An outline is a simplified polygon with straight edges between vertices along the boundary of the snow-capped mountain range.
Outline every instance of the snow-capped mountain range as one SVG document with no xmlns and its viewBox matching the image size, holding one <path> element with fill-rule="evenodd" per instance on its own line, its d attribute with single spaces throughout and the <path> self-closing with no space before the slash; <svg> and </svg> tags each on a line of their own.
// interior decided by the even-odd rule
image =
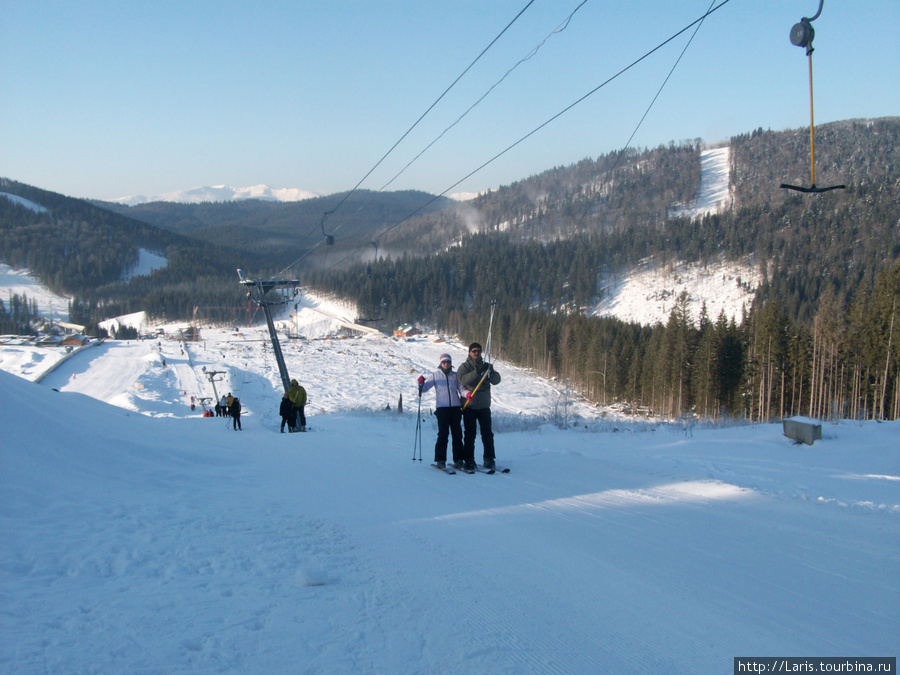
<svg viewBox="0 0 900 675">
<path fill-rule="evenodd" d="M 324 196 L 323 194 L 296 188 L 273 188 L 263 184 L 247 187 L 236 187 L 224 185 L 197 187 L 155 195 L 132 195 L 109 200 L 110 202 L 131 206 L 152 202 L 169 202 L 191 204 L 211 202 L 229 202 L 253 199 L 282 202 L 294 202 Z M 468 201 L 479 194 L 470 192 L 449 194 L 449 198 L 459 201 Z"/>
<path fill-rule="evenodd" d="M 722 313 L 740 323 L 744 309 L 749 309 L 761 280 L 761 272 L 752 257 L 737 261 L 721 260 L 690 264 L 676 261 L 662 266 L 648 259 L 624 276 L 604 276 L 601 280 L 604 294 L 588 312 L 595 316 L 609 316 L 645 325 L 664 323 L 681 296 L 685 292 L 692 319 L 697 323 L 705 306 L 708 317 L 714 320 Z M 679 214 L 695 218 L 707 213 L 718 212 L 730 207 L 732 199 L 729 189 L 728 166 L 731 158 L 727 147 L 703 151 L 701 158 L 702 177 L 700 193 L 695 201 L 678 207 Z M 199 204 L 204 201 L 225 201 L 251 198 L 288 201 L 288 195 L 298 195 L 293 200 L 315 197 L 313 193 L 292 189 L 274 190 L 263 184 L 250 188 L 233 188 L 224 186 L 199 188 L 147 198 L 137 197 L 121 198 L 118 202 L 133 205 L 149 201 L 168 201 Z M 0 289 L 37 299 L 40 313 L 64 310 L 70 299 L 53 295 L 23 270 L 16 270 L 0 263 Z M 145 274 L 165 264 L 164 259 L 142 250 L 141 260 L 130 276 Z M 12 195 L 5 195 L 36 210 L 44 207 Z"/>
<path fill-rule="evenodd" d="M 159 201 L 194 204 L 208 202 L 224 202 L 254 199 L 269 201 L 289 202 L 300 201 L 321 196 L 317 193 L 295 188 L 273 188 L 263 184 L 246 187 L 235 187 L 224 185 L 197 187 L 184 190 L 154 195 L 133 195 L 114 199 L 110 201 L 131 206 L 151 202 Z"/>
</svg>

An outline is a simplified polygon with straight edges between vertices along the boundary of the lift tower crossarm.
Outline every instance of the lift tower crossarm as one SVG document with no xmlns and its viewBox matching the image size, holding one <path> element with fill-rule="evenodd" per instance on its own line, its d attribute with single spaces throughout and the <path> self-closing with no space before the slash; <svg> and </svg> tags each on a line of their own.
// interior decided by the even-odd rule
<svg viewBox="0 0 900 675">
<path fill-rule="evenodd" d="M 209 380 L 213 389 L 216 403 L 218 403 L 220 399 L 215 385 L 216 380 L 214 379 L 218 375 L 224 375 L 228 374 L 224 371 L 220 371 L 208 370 L 203 365 L 202 370 Z"/>
</svg>

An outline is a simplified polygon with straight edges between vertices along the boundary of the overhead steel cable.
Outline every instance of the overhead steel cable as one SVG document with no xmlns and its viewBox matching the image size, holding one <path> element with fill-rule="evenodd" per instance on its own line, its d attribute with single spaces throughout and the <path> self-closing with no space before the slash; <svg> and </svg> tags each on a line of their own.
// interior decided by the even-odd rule
<svg viewBox="0 0 900 675">
<path fill-rule="evenodd" d="M 441 192 L 430 199 L 399 221 L 377 234 L 375 238 L 383 236 L 400 225 L 406 222 L 457 186 L 489 165 L 554 121 L 613 81 L 696 25 L 704 21 L 707 17 L 727 4 L 732 0 L 724 0 L 719 4 L 707 10 L 704 14 L 623 68 L 603 82 L 495 155 Z M 355 249 L 334 264 L 332 268 L 343 262 L 359 249 Z"/>
<path fill-rule="evenodd" d="M 413 130 L 444 97 L 482 57 L 536 0 L 530 0 L 507 25 L 479 54 L 422 114 L 413 124 L 391 147 L 362 178 L 344 197 L 333 210 L 327 213 L 323 221 L 342 205 L 347 198 L 352 194 Z"/>
<path fill-rule="evenodd" d="M 618 153 L 612 166 L 604 172 L 604 176 L 599 185 L 604 184 L 615 169 L 626 151 L 656 102 L 701 27 L 706 14 L 700 20 L 684 47 L 651 101 L 623 147 Z M 580 218 L 576 224 L 569 238 L 571 240 L 581 227 L 591 206 L 595 203 L 600 194 L 599 190 L 593 199 L 588 200 Z M 713 0 L 707 12 L 708 13 L 715 1 Z"/>
<path fill-rule="evenodd" d="M 536 0 L 530 0 L 516 15 L 493 39 L 479 54 L 422 114 L 413 124 L 391 147 L 359 181 L 351 190 L 346 193 L 334 208 L 326 212 L 318 225 L 314 229 L 321 227 L 324 235 L 324 225 L 326 220 L 339 208 L 343 205 L 346 201 L 375 170 L 413 130 L 443 98 L 521 16 Z M 285 268 L 282 273 L 294 266 L 313 250 L 309 251 Z"/>
<path fill-rule="evenodd" d="M 525 56 L 514 65 L 461 115 L 447 127 L 410 161 L 394 176 L 379 189 L 383 191 L 401 175 L 451 129 L 457 125 L 518 67 L 523 63 L 533 58 L 548 40 L 555 35 L 565 31 L 575 14 L 589 0 L 583 0 L 556 29 L 552 31 Z"/>
</svg>

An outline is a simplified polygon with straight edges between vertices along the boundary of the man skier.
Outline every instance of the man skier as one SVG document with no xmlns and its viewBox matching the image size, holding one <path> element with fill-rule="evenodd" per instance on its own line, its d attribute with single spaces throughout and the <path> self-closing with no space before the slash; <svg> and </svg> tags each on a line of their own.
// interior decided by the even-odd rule
<svg viewBox="0 0 900 675">
<path fill-rule="evenodd" d="M 491 422 L 491 398 L 490 387 L 500 383 L 501 377 L 491 364 L 484 361 L 482 357 L 482 346 L 474 341 L 469 347 L 468 359 L 459 367 L 457 374 L 459 381 L 468 392 L 466 395 L 467 401 L 462 413 L 464 428 L 464 461 L 467 469 L 475 469 L 474 454 L 476 433 L 479 427 L 483 446 L 483 466 L 487 469 L 495 469 L 495 452 Z"/>
</svg>

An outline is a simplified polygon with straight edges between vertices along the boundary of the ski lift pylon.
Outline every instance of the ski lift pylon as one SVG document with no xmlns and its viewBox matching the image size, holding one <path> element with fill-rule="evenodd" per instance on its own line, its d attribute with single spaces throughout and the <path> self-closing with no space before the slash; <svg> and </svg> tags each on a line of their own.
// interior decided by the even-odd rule
<svg viewBox="0 0 900 675">
<path fill-rule="evenodd" d="M 382 317 L 375 317 L 375 311 L 373 297 L 372 262 L 366 264 L 366 274 L 369 293 L 369 308 L 370 318 L 357 318 L 358 323 L 375 323 L 383 320 Z M 373 241 L 371 245 L 375 247 L 375 253 L 374 262 L 377 262 L 378 258 L 378 243 Z"/>
<path fill-rule="evenodd" d="M 800 22 L 793 26 L 790 33 L 790 40 L 795 46 L 804 47 L 808 58 L 809 70 L 810 127 L 810 161 L 811 183 L 810 187 L 798 186 L 782 183 L 779 188 L 806 193 L 822 193 L 839 189 L 846 189 L 845 184 L 822 187 L 816 186 L 815 163 L 815 133 L 813 105 L 813 82 L 812 53 L 814 49 L 812 45 L 815 34 L 811 22 L 818 18 L 822 11 L 824 0 L 820 0 L 817 13 L 812 17 L 803 17 Z"/>
</svg>

